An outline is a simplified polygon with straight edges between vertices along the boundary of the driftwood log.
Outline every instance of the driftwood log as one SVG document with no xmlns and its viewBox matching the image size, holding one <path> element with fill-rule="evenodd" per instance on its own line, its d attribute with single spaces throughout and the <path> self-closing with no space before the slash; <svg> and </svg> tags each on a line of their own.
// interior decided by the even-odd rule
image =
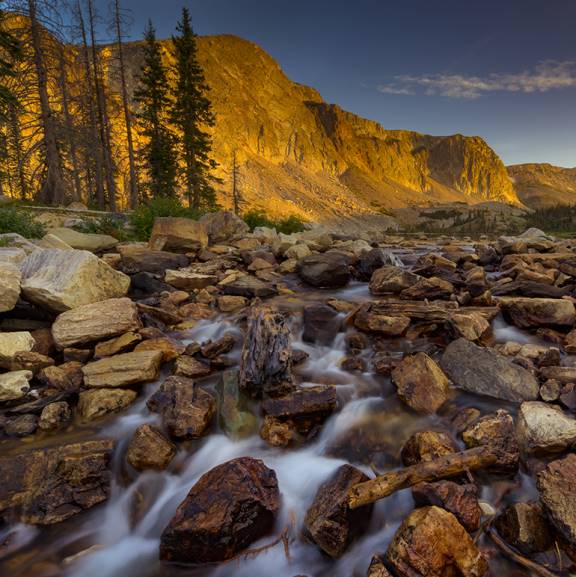
<svg viewBox="0 0 576 577">
<path fill-rule="evenodd" d="M 417 483 L 435 481 L 460 475 L 467 472 L 484 469 L 496 464 L 505 458 L 505 451 L 499 448 L 480 446 L 460 452 L 447 455 L 443 457 L 411 466 L 384 474 L 373 479 L 356 485 L 351 488 L 349 494 L 349 507 L 354 509 L 388 496 L 399 490 L 411 487 Z"/>
<path fill-rule="evenodd" d="M 290 329 L 286 316 L 277 310 L 266 306 L 252 308 L 248 320 L 248 328 L 243 347 L 241 360 L 239 386 L 245 393 L 254 398 L 279 397 L 291 392 L 295 387 L 292 371 L 292 352 L 290 340 Z"/>
</svg>

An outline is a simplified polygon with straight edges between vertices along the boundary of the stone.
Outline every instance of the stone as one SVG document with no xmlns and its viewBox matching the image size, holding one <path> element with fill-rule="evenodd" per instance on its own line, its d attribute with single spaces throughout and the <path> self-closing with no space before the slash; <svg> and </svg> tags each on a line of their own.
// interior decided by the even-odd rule
<svg viewBox="0 0 576 577">
<path fill-rule="evenodd" d="M 568 542 L 572 547 L 576 546 L 576 508 L 574 504 L 576 500 L 576 455 L 571 453 L 562 459 L 552 461 L 537 477 L 537 485 L 540 495 L 540 500 L 547 515 L 553 526 Z"/>
<path fill-rule="evenodd" d="M 363 307 L 354 315 L 354 326 L 359 330 L 367 332 L 374 332 L 384 337 L 397 337 L 403 335 L 410 325 L 410 318 L 406 316 L 394 314 L 391 315 L 373 312 Z"/>
<path fill-rule="evenodd" d="M 100 252 L 112 249 L 120 242 L 115 238 L 109 235 L 103 234 L 93 234 L 79 232 L 71 228 L 63 228 L 53 228 L 49 229 L 49 233 L 61 240 L 74 249 L 83 250 L 93 252 Z"/>
<path fill-rule="evenodd" d="M 439 299 L 449 299 L 455 292 L 453 284 L 443 279 L 437 277 L 433 277 L 429 279 L 425 278 L 420 278 L 418 281 L 408 288 L 404 289 L 400 294 L 401 298 L 409 300 L 422 300 L 426 299 L 430 300 Z"/>
<path fill-rule="evenodd" d="M 72 415 L 70 407 L 68 403 L 64 401 L 54 402 L 47 405 L 42 409 L 38 425 L 41 430 L 46 431 L 55 431 L 65 426 L 70 422 Z"/>
<path fill-rule="evenodd" d="M 0 457 L 0 516 L 11 515 L 17 518 L 20 522 L 32 525 L 49 525 L 61 522 L 106 500 L 110 493 L 112 476 L 110 470 L 110 466 L 114 444 L 112 440 L 102 440 L 86 441 L 59 446 L 33 450 L 26 450 L 14 455 Z"/>
<path fill-rule="evenodd" d="M 219 279 L 214 275 L 202 274 L 186 269 L 181 269 L 179 270 L 166 270 L 164 281 L 174 287 L 180 289 L 191 291 L 197 289 L 201 289 L 216 284 Z"/>
<path fill-rule="evenodd" d="M 293 425 L 290 421 L 282 421 L 274 417 L 266 415 L 262 423 L 260 430 L 260 437 L 272 447 L 286 448 L 295 443 L 298 439 L 298 434 Z"/>
<path fill-rule="evenodd" d="M 164 435 L 159 428 L 146 424 L 138 427 L 134 433 L 127 448 L 126 458 L 129 464 L 136 470 L 141 471 L 149 469 L 156 470 L 165 470 L 175 455 L 177 450 L 176 446 L 168 439 Z"/>
<path fill-rule="evenodd" d="M 325 386 L 319 385 L 311 387 L 305 387 L 282 397 L 266 399 L 262 404 L 262 409 L 265 414 L 281 420 L 286 419 L 294 420 L 303 419 L 308 422 L 321 422 L 327 418 L 338 406 L 338 400 L 335 387 L 329 385 Z"/>
<path fill-rule="evenodd" d="M 166 363 L 175 360 L 184 353 L 185 349 L 184 345 L 174 340 L 167 337 L 158 337 L 156 338 L 146 339 L 135 347 L 134 352 L 147 351 L 158 351 L 162 352 L 162 363 Z"/>
<path fill-rule="evenodd" d="M 127 293 L 130 283 L 129 277 L 114 269 L 90 252 L 52 249 L 38 250 L 28 256 L 22 266 L 22 293 L 25 299 L 52 312 L 59 313 L 85 305 L 109 299 L 122 297 Z"/>
<path fill-rule="evenodd" d="M 217 305 L 219 310 L 224 313 L 230 313 L 240 311 L 248 304 L 248 300 L 244 297 L 240 296 L 225 295 L 217 298 Z"/>
<path fill-rule="evenodd" d="M 256 257 L 251 262 L 247 268 L 248 271 L 255 273 L 259 271 L 264 271 L 273 269 L 274 265 L 267 260 L 262 258 Z"/>
<path fill-rule="evenodd" d="M 236 338 L 233 333 L 228 332 L 223 335 L 223 337 L 215 341 L 209 341 L 202 344 L 200 352 L 203 357 L 207 359 L 214 359 L 230 352 L 234 347 L 236 343 Z"/>
<path fill-rule="evenodd" d="M 189 266 L 190 260 L 186 255 L 157 250 L 151 250 L 145 246 L 137 245 L 130 245 L 123 247 L 118 247 L 122 258 L 121 263 L 121 269 L 128 274 L 149 273 L 159 275 L 163 274 L 168 269 L 175 270 Z M 133 279 L 133 283 L 142 290 L 144 281 L 145 277 L 141 276 L 139 279 Z"/>
<path fill-rule="evenodd" d="M 14 371 L 2 374 L 0 374 L 0 402 L 17 400 L 25 396 L 30 390 L 29 380 L 33 378 L 33 372 L 26 370 L 22 370 L 18 371 Z"/>
<path fill-rule="evenodd" d="M 65 365 L 55 366 L 50 366 L 42 369 L 38 374 L 36 379 L 48 387 L 58 391 L 75 392 L 83 385 L 84 380 L 82 370 L 82 364 L 77 362 L 70 362 Z"/>
<path fill-rule="evenodd" d="M 538 381 L 532 373 L 491 349 L 479 346 L 461 337 L 448 345 L 441 359 L 441 366 L 454 385 L 467 391 L 517 403 L 538 398 L 539 390 Z"/>
<path fill-rule="evenodd" d="M 557 401 L 560 395 L 562 386 L 561 386 L 560 382 L 554 379 L 547 379 L 544 383 L 540 388 L 540 396 L 544 401 L 549 402 Z"/>
<path fill-rule="evenodd" d="M 84 420 L 89 421 L 97 419 L 112 413 L 121 411 L 134 402 L 137 396 L 136 391 L 125 389 L 91 389 L 93 390 L 82 391 L 79 395 L 79 399 L 77 409 L 79 414 Z"/>
<path fill-rule="evenodd" d="M 41 370 L 55 364 L 55 361 L 49 357 L 33 351 L 22 351 L 14 354 L 10 360 L 9 367 L 10 371 L 29 370 L 35 375 Z"/>
<path fill-rule="evenodd" d="M 385 566 L 383 560 L 379 556 L 375 555 L 372 559 L 368 569 L 366 577 L 391 577 L 391 575 Z"/>
<path fill-rule="evenodd" d="M 183 253 L 197 251 L 206 247 L 209 243 L 207 228 L 206 224 L 188 218 L 172 217 L 161 217 L 155 219 L 149 242 L 149 245 L 152 250 L 163 250 Z"/>
<path fill-rule="evenodd" d="M 15 307 L 19 299 L 21 290 L 21 278 L 22 276 L 20 270 L 16 265 L 9 262 L 0 262 L 0 313 L 10 311 Z"/>
<path fill-rule="evenodd" d="M 496 518 L 494 525 L 501 537 L 510 545 L 525 555 L 531 555 L 549 550 L 553 545 L 553 530 L 545 516 L 541 505 L 537 503 L 526 503 L 520 502 L 511 505 L 505 509 L 503 513 Z"/>
<path fill-rule="evenodd" d="M 418 483 L 412 489 L 412 494 L 416 507 L 427 506 L 438 506 L 452 513 L 468 532 L 473 533 L 479 529 L 482 515 L 482 510 L 478 502 L 478 488 L 472 484 L 459 484 L 453 481 L 442 480 L 433 483 L 427 482 Z"/>
<path fill-rule="evenodd" d="M 129 298 L 107 299 L 97 303 L 85 305 L 59 315 L 52 326 L 52 333 L 57 347 L 61 349 L 109 339 L 133 331 L 137 331 L 141 325 L 139 319 L 137 306 Z"/>
<path fill-rule="evenodd" d="M 401 458 L 403 463 L 406 467 L 420 463 L 430 461 L 457 452 L 459 449 L 456 443 L 447 433 L 439 431 L 420 431 L 412 435 L 406 442 L 401 451 Z"/>
<path fill-rule="evenodd" d="M 257 430 L 257 420 L 255 416 L 247 410 L 247 399 L 242 396 L 239 389 L 239 378 L 238 371 L 230 370 L 223 372 L 216 387 L 219 423 L 222 429 L 231 437 L 235 439 L 249 436 Z"/>
<path fill-rule="evenodd" d="M 286 259 L 298 261 L 303 258 L 311 255 L 312 252 L 306 243 L 298 243 L 293 245 L 283 252 Z"/>
<path fill-rule="evenodd" d="M 4 368 L 9 368 L 12 360 L 16 353 L 21 352 L 28 352 L 32 351 L 36 343 L 30 332 L 24 331 L 18 332 L 0 333 L 0 365 Z"/>
<path fill-rule="evenodd" d="M 267 535 L 272 531 L 280 505 L 280 496 L 276 474 L 261 461 L 247 456 L 221 464 L 205 473 L 192 488 L 161 535 L 160 546 L 160 559 L 164 561 L 195 564 L 221 562 L 234 557 L 255 541 Z"/>
<path fill-rule="evenodd" d="M 153 395 L 148 399 L 147 404 L 150 411 L 160 414 L 165 428 L 172 437 L 181 438 L 198 438 L 204 434 L 212 422 L 215 412 L 216 405 L 214 397 L 206 391 L 196 386 L 193 380 L 179 376 L 172 376 L 167 378 Z"/>
<path fill-rule="evenodd" d="M 386 559 L 398 577 L 446 577 L 450 576 L 467 577 L 482 577 L 488 573 L 488 563 L 471 538 L 453 514 L 438 507 L 432 506 L 414 510 L 404 521 L 396 533 L 386 553 Z"/>
<path fill-rule="evenodd" d="M 205 226 L 210 244 L 213 245 L 223 243 L 234 240 L 249 232 L 249 228 L 245 221 L 231 211 L 218 211 L 205 214 L 198 221 Z"/>
<path fill-rule="evenodd" d="M 121 387 L 154 380 L 158 378 L 163 355 L 161 351 L 137 351 L 108 357 L 88 364 L 82 370 L 84 377 L 84 383 L 86 387 L 94 388 L 99 387 Z"/>
<path fill-rule="evenodd" d="M 277 289 L 268 283 L 252 276 L 242 276 L 231 282 L 226 284 L 223 288 L 223 293 L 226 295 L 239 296 L 249 298 L 256 298 L 254 297 L 266 298 L 277 294 Z"/>
<path fill-rule="evenodd" d="M 24 260 L 25 260 L 27 252 L 20 248 L 12 247 L 0 247 L 0 264 L 9 264 L 14 265 L 17 271 Z"/>
<path fill-rule="evenodd" d="M 490 324 L 481 313 L 471 312 L 473 313 L 452 313 L 449 317 L 448 324 L 453 335 L 457 338 L 464 338 L 470 341 L 476 341 L 482 337 L 490 328 Z"/>
<path fill-rule="evenodd" d="M 397 266 L 385 266 L 374 271 L 370 279 L 369 288 L 370 292 L 375 295 L 392 294 L 398 294 L 416 283 L 421 277 L 404 269 Z"/>
<path fill-rule="evenodd" d="M 412 356 L 405 356 L 399 366 L 392 371 L 392 379 L 396 387 L 399 398 L 412 409 L 417 412 L 427 414 L 433 414 L 446 402 L 449 396 L 450 384 L 449 380 L 434 360 L 424 353 L 418 353 Z"/>
<path fill-rule="evenodd" d="M 339 288 L 347 285 L 351 278 L 349 263 L 347 257 L 341 253 L 333 252 L 335 253 L 316 254 L 310 255 L 299 260 L 297 268 L 297 273 L 302 281 L 311 286 L 318 288 Z"/>
<path fill-rule="evenodd" d="M 342 319 L 332 307 L 324 304 L 312 304 L 304 307 L 303 312 L 303 330 L 302 339 L 304 342 L 313 343 L 326 346 L 332 344 L 337 333 L 340 332 L 342 325 Z"/>
<path fill-rule="evenodd" d="M 564 299 L 544 298 L 511 298 L 502 300 L 502 309 L 505 316 L 515 325 L 521 328 L 526 328 L 546 326 L 550 326 L 569 327 L 573 326 L 576 319 L 576 310 L 572 302 Z"/>
<path fill-rule="evenodd" d="M 176 361 L 175 375 L 193 378 L 202 378 L 210 375 L 213 371 L 209 364 L 207 364 L 189 355 L 181 355 Z"/>
<path fill-rule="evenodd" d="M 352 486 L 370 479 L 362 471 L 348 464 L 344 464 L 337 469 L 327 481 L 322 484 L 318 490 L 311 506 L 306 513 L 304 534 L 327 554 L 335 558 L 342 556 L 353 541 L 368 529 L 373 508 L 372 504 L 353 510 L 348 507 L 348 493 Z"/>
<path fill-rule="evenodd" d="M 38 427 L 38 417 L 33 414 L 26 414 L 10 418 L 4 423 L 4 433 L 9 436 L 18 437 L 26 437 L 35 433 Z"/>
<path fill-rule="evenodd" d="M 528 453 L 550 453 L 561 452 L 570 447 L 576 442 L 576 420 L 566 414 L 558 407 L 539 401 L 521 403 L 518 416 L 516 429 L 519 442 L 523 450 Z"/>
<path fill-rule="evenodd" d="M 397 267 L 402 267 L 402 262 L 392 251 L 380 248 L 373 248 L 359 255 L 359 259 L 355 266 L 356 277 L 361 281 L 366 282 L 370 281 L 375 271 L 387 265 L 393 265 Z"/>
<path fill-rule="evenodd" d="M 94 358 L 102 358 L 111 356 L 125 352 L 131 349 L 143 339 L 140 334 L 133 332 L 128 332 L 107 341 L 97 343 L 95 347 L 94 354 Z"/>
</svg>

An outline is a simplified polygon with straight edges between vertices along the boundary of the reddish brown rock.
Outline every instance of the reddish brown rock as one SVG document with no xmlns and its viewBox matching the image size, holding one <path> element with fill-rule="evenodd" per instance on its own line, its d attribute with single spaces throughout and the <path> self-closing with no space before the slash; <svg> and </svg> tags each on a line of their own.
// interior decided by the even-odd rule
<svg viewBox="0 0 576 577">
<path fill-rule="evenodd" d="M 210 366 L 191 356 L 183 355 L 177 359 L 175 373 L 176 375 L 190 378 L 202 378 L 211 374 L 212 370 Z"/>
<path fill-rule="evenodd" d="M 160 547 L 160 559 L 164 561 L 193 564 L 219 562 L 232 558 L 254 542 L 272 531 L 280 503 L 280 496 L 276 475 L 262 461 L 248 457 L 242 457 L 222 464 L 205 473 L 193 487 L 178 508 L 175 515 L 162 533 Z"/>
<path fill-rule="evenodd" d="M 545 516 L 540 503 L 515 503 L 507 508 L 496 520 L 494 524 L 502 538 L 514 548 L 527 555 L 548 550 L 553 544 L 553 530 Z"/>
<path fill-rule="evenodd" d="M 146 424 L 138 427 L 134 433 L 127 449 L 126 458 L 128 462 L 131 466 L 140 471 L 148 469 L 159 470 L 164 470 L 169 464 L 176 453 L 176 446 L 168 439 L 164 435 L 157 427 Z"/>
<path fill-rule="evenodd" d="M 404 465 L 409 466 L 425 461 L 430 461 L 458 451 L 458 446 L 447 433 L 436 431 L 422 431 L 412 435 L 404 445 L 401 452 L 401 458 Z"/>
</svg>

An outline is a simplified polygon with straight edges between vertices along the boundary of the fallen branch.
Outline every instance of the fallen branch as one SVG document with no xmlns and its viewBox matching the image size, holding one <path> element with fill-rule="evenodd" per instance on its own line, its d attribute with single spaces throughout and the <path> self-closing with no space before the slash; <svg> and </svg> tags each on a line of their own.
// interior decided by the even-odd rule
<svg viewBox="0 0 576 577">
<path fill-rule="evenodd" d="M 421 482 L 430 482 L 457 476 L 461 474 L 486 468 L 496 464 L 505 458 L 504 450 L 486 446 L 481 446 L 460 452 L 447 455 L 440 458 L 410 466 L 397 471 L 386 473 L 369 481 L 357 484 L 350 489 L 349 496 L 349 506 L 353 509 L 369 504 L 388 496 L 399 490 L 407 488 Z"/>
</svg>

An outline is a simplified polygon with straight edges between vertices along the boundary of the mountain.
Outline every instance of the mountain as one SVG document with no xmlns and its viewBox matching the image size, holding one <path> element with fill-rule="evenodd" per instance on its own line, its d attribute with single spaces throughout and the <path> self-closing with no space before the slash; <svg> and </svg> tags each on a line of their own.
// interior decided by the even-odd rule
<svg viewBox="0 0 576 577">
<path fill-rule="evenodd" d="M 232 155 L 237 150 L 240 186 L 246 205 L 263 207 L 269 213 L 280 214 L 295 213 L 313 219 L 345 214 L 386 213 L 391 209 L 414 204 L 421 205 L 458 201 L 474 202 L 491 201 L 520 204 L 502 161 L 481 138 L 458 135 L 438 137 L 400 130 L 387 130 L 375 122 L 367 120 L 325 102 L 316 90 L 291 81 L 273 58 L 257 45 L 234 35 L 199 37 L 199 57 L 204 67 L 217 120 L 214 136 L 214 155 L 220 166 L 216 174 L 224 180 L 219 187 L 219 200 L 225 206 L 230 206 Z M 134 87 L 142 60 L 142 43 L 131 43 L 126 46 L 130 86 Z M 108 46 L 103 52 L 108 61 L 108 80 L 113 90 L 118 87 L 118 72 L 115 67 L 114 47 Z M 169 41 L 163 41 L 164 57 L 169 60 Z"/>
<path fill-rule="evenodd" d="M 508 166 L 508 172 L 513 182 L 519 198 L 523 203 L 532 208 L 542 208 L 561 204 L 576 205 L 576 168 L 565 168 L 554 166 L 550 164 L 541 164 L 532 163 Z"/>
</svg>

